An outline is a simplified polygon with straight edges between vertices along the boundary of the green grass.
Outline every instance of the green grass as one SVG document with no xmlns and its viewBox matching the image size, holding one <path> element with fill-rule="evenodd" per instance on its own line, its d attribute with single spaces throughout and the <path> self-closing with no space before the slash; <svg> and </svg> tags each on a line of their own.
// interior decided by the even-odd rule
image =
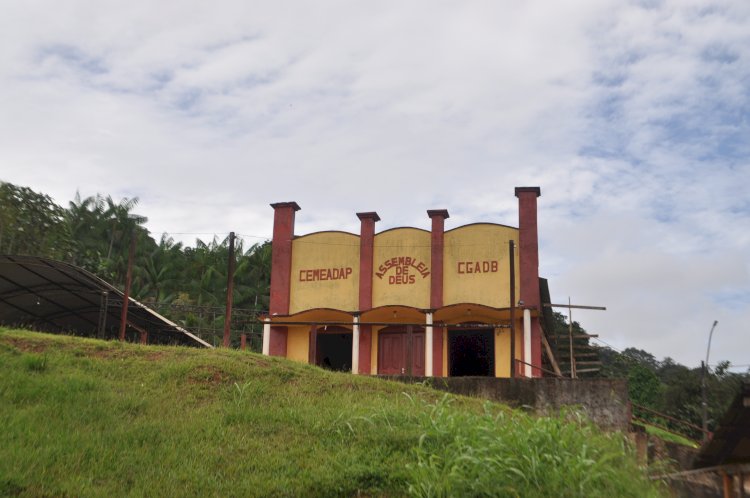
<svg viewBox="0 0 750 498">
<path fill-rule="evenodd" d="M 692 448 L 696 448 L 701 447 L 699 443 L 686 437 L 665 430 L 659 427 L 636 420 L 631 421 L 635 425 L 643 426 L 648 434 L 659 438 L 663 440 Z"/>
<path fill-rule="evenodd" d="M 534 418 L 499 405 L 468 398 L 450 397 L 421 386 L 408 386 L 376 379 L 329 372 L 314 367 L 245 352 L 134 345 L 0 329 L 0 496 L 107 496 L 566 496 L 648 496 L 657 494 L 620 434 L 603 434 L 572 413 L 555 418 Z"/>
</svg>

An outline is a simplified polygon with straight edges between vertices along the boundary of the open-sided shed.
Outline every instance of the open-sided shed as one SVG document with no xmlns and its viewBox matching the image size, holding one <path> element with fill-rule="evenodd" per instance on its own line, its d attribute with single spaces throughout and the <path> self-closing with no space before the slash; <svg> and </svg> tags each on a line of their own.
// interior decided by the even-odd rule
<svg viewBox="0 0 750 498">
<path fill-rule="evenodd" d="M 87 271 L 67 263 L 34 256 L 0 255 L 0 323 L 10 326 L 30 327 L 36 330 L 110 339 L 117 337 L 121 321 L 121 313 L 124 296 L 118 289 Z M 211 348 L 211 345 L 130 297 L 126 322 L 126 340 L 138 341 L 146 339 L 149 344 L 171 344 Z"/>
</svg>

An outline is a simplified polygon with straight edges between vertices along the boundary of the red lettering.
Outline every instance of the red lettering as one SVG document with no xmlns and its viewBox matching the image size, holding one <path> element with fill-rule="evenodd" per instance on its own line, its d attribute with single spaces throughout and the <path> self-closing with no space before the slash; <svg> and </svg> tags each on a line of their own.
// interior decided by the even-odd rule
<svg viewBox="0 0 750 498">
<path fill-rule="evenodd" d="M 408 275 L 409 279 L 408 278 L 408 283 L 411 284 L 415 283 L 415 275 Z"/>
<path fill-rule="evenodd" d="M 498 261 L 492 261 L 486 260 L 484 261 L 459 261 L 457 264 L 457 272 L 460 274 L 489 273 L 494 273 L 498 271 L 499 264 Z"/>
<path fill-rule="evenodd" d="M 299 282 L 306 282 L 321 281 L 347 279 L 353 272 L 352 267 L 339 267 L 337 268 L 325 268 L 307 269 L 299 270 Z M 382 274 L 378 276 L 382 279 Z"/>
</svg>

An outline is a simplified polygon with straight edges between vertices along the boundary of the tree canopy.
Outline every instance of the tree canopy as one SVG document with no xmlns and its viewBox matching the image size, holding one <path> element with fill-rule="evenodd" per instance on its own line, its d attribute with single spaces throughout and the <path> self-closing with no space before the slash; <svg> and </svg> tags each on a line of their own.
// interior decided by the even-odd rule
<svg viewBox="0 0 750 498">
<path fill-rule="evenodd" d="M 58 205 L 48 196 L 10 183 L 0 182 L 0 253 L 42 256 L 71 263 L 87 270 L 116 286 L 123 287 L 126 275 L 130 240 L 134 236 L 137 240 L 131 294 L 136 299 L 152 306 L 172 320 L 195 329 L 216 331 L 223 328 L 224 314 L 219 308 L 224 306 L 226 291 L 229 249 L 229 237 L 215 237 L 208 241 L 197 239 L 194 247 L 186 247 L 165 233 L 155 240 L 145 227 L 147 217 L 135 212 L 139 199 L 135 197 L 117 200 L 100 194 L 84 197 L 78 192 L 66 208 Z M 235 264 L 233 298 L 235 308 L 261 311 L 267 308 L 270 280 L 270 242 L 247 245 L 241 238 L 235 242 Z M 233 328 L 243 329 L 243 324 L 233 324 Z M 214 306 L 218 312 L 205 312 Z"/>
</svg>

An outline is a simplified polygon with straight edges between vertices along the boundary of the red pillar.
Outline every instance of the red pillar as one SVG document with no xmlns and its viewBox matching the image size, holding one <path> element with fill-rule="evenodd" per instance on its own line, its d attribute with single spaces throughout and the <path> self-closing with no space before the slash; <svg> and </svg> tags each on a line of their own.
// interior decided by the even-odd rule
<svg viewBox="0 0 750 498">
<path fill-rule="evenodd" d="M 444 231 L 445 219 L 449 218 L 448 210 L 428 210 L 427 213 L 430 218 L 432 223 L 431 232 L 431 279 L 430 306 L 433 310 L 437 310 L 443 306 L 443 269 L 444 247 Z M 442 378 L 443 374 L 442 368 L 443 364 L 443 335 L 444 331 L 442 327 L 433 327 L 433 376 Z"/>
<path fill-rule="evenodd" d="M 270 204 L 274 211 L 274 220 L 272 246 L 272 260 L 269 315 L 287 315 L 289 311 L 292 249 L 292 242 L 294 235 L 295 214 L 300 208 L 295 201 Z M 287 344 L 287 327 L 271 326 L 269 354 L 273 356 L 286 356 Z"/>
<path fill-rule="evenodd" d="M 520 295 L 518 299 L 524 302 L 524 307 L 534 307 L 540 316 L 542 311 L 539 282 L 538 231 L 537 229 L 537 199 L 541 194 L 539 187 L 516 187 L 515 194 L 518 198 L 519 206 L 519 243 Z M 529 362 L 535 366 L 541 367 L 541 328 L 539 316 L 531 318 L 531 358 Z M 532 376 L 541 377 L 542 372 L 537 368 L 532 368 Z"/>
<path fill-rule="evenodd" d="M 365 311 L 372 308 L 373 251 L 374 243 L 375 223 L 381 219 L 376 212 L 364 212 L 356 214 L 361 221 L 360 242 L 359 300 L 359 311 Z M 371 368 L 371 357 L 372 335 L 371 326 L 363 325 L 360 328 L 359 359 L 359 374 L 370 374 Z"/>
</svg>

